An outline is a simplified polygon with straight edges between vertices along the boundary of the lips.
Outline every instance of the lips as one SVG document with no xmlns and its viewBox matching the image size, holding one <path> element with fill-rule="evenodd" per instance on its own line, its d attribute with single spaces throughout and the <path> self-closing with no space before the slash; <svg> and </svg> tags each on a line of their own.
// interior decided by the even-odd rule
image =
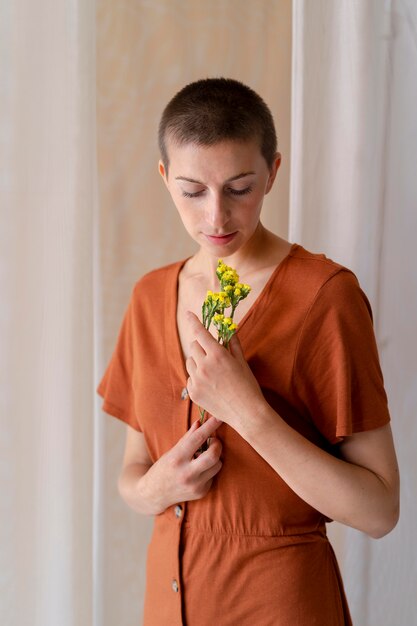
<svg viewBox="0 0 417 626">
<path fill-rule="evenodd" d="M 223 245 L 232 241 L 235 236 L 237 233 L 237 231 L 234 232 L 229 234 L 223 235 L 205 235 L 208 240 L 216 245 Z"/>
</svg>

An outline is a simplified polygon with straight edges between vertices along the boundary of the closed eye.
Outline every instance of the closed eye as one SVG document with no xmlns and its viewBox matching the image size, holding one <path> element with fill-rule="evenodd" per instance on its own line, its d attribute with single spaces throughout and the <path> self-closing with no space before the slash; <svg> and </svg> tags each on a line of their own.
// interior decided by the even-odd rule
<svg viewBox="0 0 417 626">
<path fill-rule="evenodd" d="M 199 196 L 202 192 L 188 193 L 190 192 L 182 191 L 182 195 L 185 197 L 187 197 L 191 198 Z"/>
<path fill-rule="evenodd" d="M 241 196 L 249 193 L 252 191 L 252 187 L 250 186 L 246 188 L 241 190 L 230 189 L 228 190 L 230 194 L 237 196 Z M 187 192 L 183 190 L 182 192 L 182 196 L 192 198 L 200 196 L 203 192 L 204 191 L 195 192 L 193 193 Z"/>
<path fill-rule="evenodd" d="M 252 191 L 252 187 L 247 187 L 247 188 L 240 190 L 231 189 L 229 190 L 231 194 L 236 195 L 244 195 L 251 192 Z"/>
</svg>

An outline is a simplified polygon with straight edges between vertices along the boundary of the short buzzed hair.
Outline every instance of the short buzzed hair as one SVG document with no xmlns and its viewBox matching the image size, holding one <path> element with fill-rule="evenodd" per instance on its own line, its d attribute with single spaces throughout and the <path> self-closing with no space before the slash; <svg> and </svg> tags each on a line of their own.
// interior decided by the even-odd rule
<svg viewBox="0 0 417 626">
<path fill-rule="evenodd" d="M 178 145 L 193 143 L 204 146 L 210 146 L 225 140 L 245 141 L 258 140 L 260 150 L 269 168 L 272 167 L 277 149 L 277 137 L 273 117 L 270 110 L 262 98 L 252 89 L 238 80 L 221 77 L 202 79 L 188 84 L 175 94 L 163 111 L 159 125 L 158 138 L 161 159 L 168 175 L 169 160 L 166 142 L 168 136 Z"/>
</svg>

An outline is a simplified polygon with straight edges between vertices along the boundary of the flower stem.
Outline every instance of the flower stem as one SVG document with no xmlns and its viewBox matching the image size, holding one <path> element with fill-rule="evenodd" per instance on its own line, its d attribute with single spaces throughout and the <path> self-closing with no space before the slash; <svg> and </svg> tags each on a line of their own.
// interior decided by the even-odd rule
<svg viewBox="0 0 417 626">
<path fill-rule="evenodd" d="M 204 420 L 205 413 L 206 411 L 199 406 L 198 407 L 200 414 L 200 425 L 203 424 Z"/>
<path fill-rule="evenodd" d="M 204 420 L 206 411 L 199 406 L 198 407 L 200 414 L 200 425 L 202 425 L 204 423 L 205 419 Z M 207 441 L 202 444 L 202 446 L 195 452 L 199 454 L 200 454 L 209 448 L 208 447 Z"/>
</svg>

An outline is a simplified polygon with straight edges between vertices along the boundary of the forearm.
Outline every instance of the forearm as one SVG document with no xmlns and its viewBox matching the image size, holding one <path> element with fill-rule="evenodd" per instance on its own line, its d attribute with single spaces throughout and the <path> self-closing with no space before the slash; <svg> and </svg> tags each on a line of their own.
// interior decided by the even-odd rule
<svg viewBox="0 0 417 626">
<path fill-rule="evenodd" d="M 152 496 L 148 487 L 147 474 L 151 466 L 145 464 L 135 463 L 126 467 L 119 476 L 118 483 L 118 489 L 121 496 L 128 506 L 138 513 L 145 515 L 157 515 L 163 512 L 166 508 L 162 503 L 157 501 Z"/>
<path fill-rule="evenodd" d="M 330 518 L 362 531 L 373 537 L 381 537 L 392 529 L 395 514 L 389 487 L 379 476 L 366 468 L 345 461 L 333 456 L 309 441 L 288 425 L 266 402 L 256 413 L 256 419 L 244 421 L 251 426 L 242 429 L 241 434 L 248 442 L 280 476 L 296 494 L 313 507 Z"/>
</svg>

